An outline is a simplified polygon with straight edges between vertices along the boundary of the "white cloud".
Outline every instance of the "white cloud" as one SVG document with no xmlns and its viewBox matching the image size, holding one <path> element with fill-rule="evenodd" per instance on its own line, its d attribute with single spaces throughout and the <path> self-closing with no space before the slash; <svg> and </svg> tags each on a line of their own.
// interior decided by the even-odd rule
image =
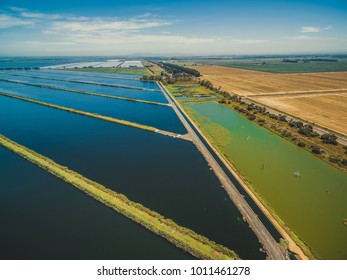
<svg viewBox="0 0 347 280">
<path fill-rule="evenodd" d="M 12 6 L 8 7 L 8 8 L 13 11 L 20 12 L 26 11 L 26 9 L 18 7 Z"/>
<path fill-rule="evenodd" d="M 0 28 L 2 28 L 2 29 L 11 27 L 16 26 L 28 26 L 33 24 L 33 21 L 27 20 L 12 16 L 4 14 L 0 14 Z"/>
<path fill-rule="evenodd" d="M 300 31 L 298 32 L 305 33 L 317 33 L 321 31 L 319 27 L 308 26 L 306 27 L 301 27 Z"/>
<path fill-rule="evenodd" d="M 299 35 L 297 36 L 286 37 L 289 39 L 298 40 L 306 40 L 315 39 L 318 37 L 314 37 L 305 35 Z"/>
<path fill-rule="evenodd" d="M 151 29 L 158 27 L 162 27 L 174 24 L 174 21 L 168 21 L 160 19 L 151 14 L 144 14 L 128 19 L 120 19 L 113 17 L 82 17 L 76 18 L 68 17 L 63 20 L 54 20 L 42 33 L 47 35 L 58 36 L 65 41 L 72 42 L 81 45 L 94 45 L 95 47 L 107 45 L 114 46 L 124 46 L 132 44 L 136 46 L 139 44 L 152 44 L 161 43 L 178 45 L 179 44 L 186 45 L 210 43 L 216 39 L 208 38 L 204 38 L 193 36 L 185 36 L 174 34 L 160 30 L 155 32 Z"/>
<path fill-rule="evenodd" d="M 114 18 L 88 18 L 83 20 L 77 21 L 56 21 L 52 23 L 51 29 L 55 30 L 79 32 L 101 31 L 106 30 L 131 30 L 149 28 L 171 25 L 171 22 L 146 19 L 147 20 L 132 20 L 134 19 L 126 20 L 118 20 Z"/>
<path fill-rule="evenodd" d="M 103 32 L 89 33 L 73 33 L 66 36 L 64 38 L 65 41 L 73 42 L 77 44 L 86 44 L 98 46 L 105 45 L 123 46 L 129 44 L 134 44 L 138 47 L 138 44 L 155 43 L 161 44 L 160 43 L 173 45 L 182 44 L 186 45 L 201 44 L 210 43 L 216 41 L 210 38 L 188 37 L 179 35 L 161 34 L 141 34 L 129 32 L 119 32 L 101 31 Z"/>
<path fill-rule="evenodd" d="M 19 42 L 20 44 L 33 45 L 51 45 L 64 46 L 68 46 L 75 45 L 75 43 L 73 42 L 68 42 L 62 41 L 52 42 L 36 41 L 22 41 L 24 42 Z"/>
<path fill-rule="evenodd" d="M 323 28 L 311 26 L 301 27 L 299 31 L 299 32 L 304 33 L 318 33 L 324 31 L 330 30 L 332 27 L 331 25 Z"/>
<path fill-rule="evenodd" d="M 2 27 L 0 17 L 0 27 L 5 28 L 9 26 L 34 24 L 35 28 L 31 33 L 30 39 L 12 42 L 11 46 L 36 51 L 48 52 L 69 53 L 73 52 L 80 53 L 111 52 L 115 51 L 120 52 L 138 51 L 169 50 L 173 51 L 182 50 L 194 50 L 195 53 L 204 48 L 211 48 L 217 42 L 223 44 L 246 45 L 259 44 L 267 40 L 249 39 L 245 39 L 211 38 L 202 36 L 186 35 L 178 34 L 171 31 L 165 30 L 166 26 L 177 24 L 178 20 L 172 19 L 168 20 L 160 18 L 159 16 L 148 13 L 129 18 L 105 17 L 90 17 L 61 14 L 47 14 L 36 11 L 31 11 L 16 7 L 9 8 L 12 12 L 2 20 Z"/>
<path fill-rule="evenodd" d="M 306 41 L 311 40 L 316 40 L 325 41 L 334 40 L 337 38 L 331 37 L 322 37 L 312 36 L 302 35 L 298 35 L 300 36 L 296 36 L 286 37 L 286 39 L 295 40 L 302 40 L 300 41 L 308 40 Z"/>
<path fill-rule="evenodd" d="M 22 17 L 38 19 L 59 19 L 63 17 L 61 15 L 53 14 L 48 14 L 33 12 L 21 12 L 20 14 Z"/>
<path fill-rule="evenodd" d="M 268 42 L 268 40 L 258 39 L 235 39 L 231 40 L 231 42 L 242 45 L 249 45 L 258 44 L 266 42 Z"/>
</svg>

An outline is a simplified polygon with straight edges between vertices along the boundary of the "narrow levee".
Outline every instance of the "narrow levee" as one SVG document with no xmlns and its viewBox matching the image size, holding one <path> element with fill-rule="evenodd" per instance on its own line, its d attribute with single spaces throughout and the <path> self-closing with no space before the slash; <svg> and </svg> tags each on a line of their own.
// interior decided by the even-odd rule
<svg viewBox="0 0 347 280">
<path fill-rule="evenodd" d="M 227 192 L 231 200 L 233 201 L 263 245 L 270 259 L 286 259 L 287 257 L 285 252 L 280 247 L 254 212 L 229 178 L 206 147 L 178 109 L 176 105 L 180 106 L 173 99 L 163 85 L 159 84 L 160 88 L 161 88 L 163 93 L 171 104 L 175 111 L 186 128 L 193 142 L 197 147 L 211 167 L 214 171 L 216 175 Z"/>
<path fill-rule="evenodd" d="M 110 122 L 115 123 L 140 129 L 173 137 L 181 138 L 187 140 L 190 138 L 187 136 L 183 137 L 179 134 L 167 131 L 161 130 L 157 128 L 137 123 L 132 122 L 125 120 L 115 118 L 101 115 L 84 111 L 78 110 L 71 108 L 57 105 L 28 98 L 15 95 L 3 92 L 0 91 L 0 95 L 7 97 L 16 99 L 37 104 L 42 106 L 46 106 L 52 108 L 65 111 L 72 113 L 83 115 L 89 117 L 95 118 Z"/>
<path fill-rule="evenodd" d="M 120 259 L 135 260 L 149 259 L 153 260 L 162 259 L 193 259 L 194 257 L 170 243 L 108 207 L 85 195 L 75 188 L 21 157 L 0 145 L 1 194 L 0 199 L 0 216 L 1 222 L 0 239 L 7 242 L 1 242 L 0 260 L 56 260 L 60 259 L 71 260 L 116 260 Z"/>
<path fill-rule="evenodd" d="M 169 106 L 168 104 L 164 103 L 157 102 L 138 99 L 133 98 L 129 98 L 120 96 L 103 94 L 92 92 L 73 89 L 66 87 L 60 87 L 42 84 L 31 83 L 22 81 L 5 79 L 1 78 L 0 77 L 0 81 L 4 81 L 4 82 L 20 84 L 25 85 L 33 86 L 41 88 L 46 88 L 58 90 L 71 92 L 89 95 L 107 98 L 113 99 L 117 99 L 126 101 L 143 103 L 147 104 L 163 106 Z"/>
<path fill-rule="evenodd" d="M 8 149 L 33 163 L 46 170 L 55 176 L 74 186 L 88 195 L 110 207 L 130 219 L 140 224 L 149 230 L 163 237 L 178 247 L 198 258 L 205 259 L 238 259 L 236 253 L 227 248 L 217 244 L 200 235 L 186 228 L 181 227 L 172 221 L 165 218 L 156 212 L 152 211 L 140 204 L 132 202 L 123 195 L 110 190 L 103 186 L 86 178 L 81 175 L 58 164 L 50 159 L 39 154 L 7 138 L 0 134 L 0 145 Z"/>
<path fill-rule="evenodd" d="M 87 79 L 65 79 L 49 77 L 34 76 L 28 75 L 1 72 L 1 74 L 11 76 L 15 76 L 33 78 L 48 80 L 58 81 L 62 81 L 75 83 L 88 84 L 104 86 L 120 88 L 128 89 L 141 90 L 156 91 L 160 91 L 156 89 L 142 87 L 132 86 L 120 84 L 103 82 L 91 81 Z"/>
<path fill-rule="evenodd" d="M 112 73 L 112 74 L 89 72 L 70 71 L 58 70 L 42 71 L 44 70 L 33 70 L 21 71 L 11 70 L 9 71 L 2 71 L 4 72 L 18 74 L 23 74 L 44 77 L 48 77 L 64 79 L 68 78 L 69 79 L 75 79 L 81 81 L 87 81 L 94 80 L 98 82 L 114 84 L 119 84 L 128 86 L 132 86 L 151 89 L 158 89 L 157 85 L 152 81 L 146 81 L 140 80 L 140 76 L 127 75 L 117 74 Z"/>
<path fill-rule="evenodd" d="M 41 74 L 40 78 L 34 78 L 25 76 L 11 76 L 0 73 L 0 78 L 8 80 L 15 80 L 21 82 L 36 84 L 51 86 L 89 92 L 106 95 L 143 100 L 161 103 L 167 103 L 167 101 L 160 91 L 139 90 L 128 88 L 122 88 L 103 86 L 92 84 L 87 84 L 68 82 L 64 80 L 55 80 L 45 79 L 45 75 Z M 157 83 L 153 83 L 156 87 L 152 86 L 153 89 L 158 89 Z M 138 86 L 141 85 L 140 81 L 136 81 Z M 73 79 L 74 75 L 69 75 L 70 79 Z M 54 75 L 54 77 L 61 77 L 58 75 Z M 91 76 L 89 79 L 90 80 L 94 79 Z M 22 71 L 18 71 L 20 75 Z M 10 71 L 5 73 L 11 73 Z M 127 83 L 124 84 L 127 85 Z"/>
<path fill-rule="evenodd" d="M 170 106 L 152 106 L 154 105 L 138 102 L 130 102 L 126 100 L 112 99 L 114 98 L 107 99 L 92 95 L 84 95 L 75 92 L 38 87 L 20 84 L 13 84 L 6 82 L 0 81 L 0 91 L 18 96 L 61 106 L 114 118 L 142 124 L 163 130 L 170 131 L 180 134 L 185 134 L 186 130 Z"/>
<path fill-rule="evenodd" d="M 83 72 L 73 71 L 73 73 L 70 72 L 72 71 L 67 70 L 63 71 L 59 70 L 44 70 L 40 69 L 38 72 L 36 69 L 34 73 L 37 74 L 43 73 L 44 75 L 51 74 L 63 75 L 67 76 L 71 76 L 71 74 L 73 74 L 77 76 L 92 77 L 99 78 L 103 78 L 115 80 L 138 80 L 140 79 L 138 78 L 142 76 L 137 77 L 130 77 L 128 78 L 124 76 L 126 75 L 108 74 L 107 76 L 103 73 L 104 74 L 95 75 L 98 73 L 87 72 Z"/>
<path fill-rule="evenodd" d="M 226 193 L 200 153 L 192 142 L 179 140 L 156 133 L 151 133 L 147 131 L 67 112 L 16 99 L 0 96 L 0 125 L 2 134 L 72 170 L 117 192 L 126 195 L 129 199 L 140 203 L 185 227 L 189 228 L 206 237 L 234 250 L 243 259 L 262 259 L 266 257 L 258 240 Z"/>
</svg>

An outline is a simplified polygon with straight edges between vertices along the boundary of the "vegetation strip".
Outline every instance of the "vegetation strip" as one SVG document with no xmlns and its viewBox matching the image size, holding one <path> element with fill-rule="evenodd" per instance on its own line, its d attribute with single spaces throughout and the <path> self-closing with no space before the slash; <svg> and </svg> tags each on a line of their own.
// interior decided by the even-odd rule
<svg viewBox="0 0 347 280">
<path fill-rule="evenodd" d="M 50 159 L 27 148 L 11 140 L 0 134 L 0 145 L 6 148 L 33 163 L 57 177 L 69 183 L 93 198 L 112 208 L 119 213 L 132 220 L 140 224 L 149 230 L 166 239 L 176 246 L 198 258 L 203 259 L 240 259 L 235 252 L 206 238 L 196 233 L 189 229 L 180 226 L 171 220 L 166 218 L 136 202 L 131 201 L 125 196 L 115 192 L 95 182 L 88 179 L 66 167 L 60 165 Z"/>
<path fill-rule="evenodd" d="M 45 106 L 65 111 L 90 117 L 118 124 L 136 128 L 165 135 L 173 137 L 177 137 L 179 135 L 178 134 L 171 132 L 160 130 L 154 127 L 144 125 L 132 122 L 111 117 L 109 117 L 97 114 L 79 110 L 73 109 L 74 108 L 65 107 L 57 105 L 36 100 L 18 96 L 0 91 L 0 95 L 12 98 Z M 184 138 L 179 138 L 182 139 L 187 140 Z"/>
<path fill-rule="evenodd" d="M 0 78 L 0 81 L 4 81 L 7 82 L 20 84 L 45 88 L 54 89 L 64 91 L 71 92 L 96 96 L 113 99 L 117 99 L 126 101 L 144 103 L 154 105 L 167 106 L 171 106 L 168 104 L 158 102 L 143 100 L 123 97 L 110 95 L 91 92 L 72 89 L 68 88 L 64 88 L 48 85 L 31 83 L 20 81 L 15 80 L 11 80 Z"/>
<path fill-rule="evenodd" d="M 2 72 L 0 74 L 11 76 L 15 76 L 24 77 L 41 79 L 48 80 L 60 81 L 77 83 L 84 84 L 89 84 L 103 86 L 114 87 L 121 88 L 125 88 L 137 90 L 141 90 L 154 91 L 159 92 L 160 90 L 144 88 L 140 87 L 127 86 L 123 85 L 113 84 L 102 83 L 90 81 L 86 81 L 70 80 L 61 79 L 49 77 L 44 77 L 27 75 L 17 74 L 10 73 L 12 74 L 10 74 Z"/>
</svg>

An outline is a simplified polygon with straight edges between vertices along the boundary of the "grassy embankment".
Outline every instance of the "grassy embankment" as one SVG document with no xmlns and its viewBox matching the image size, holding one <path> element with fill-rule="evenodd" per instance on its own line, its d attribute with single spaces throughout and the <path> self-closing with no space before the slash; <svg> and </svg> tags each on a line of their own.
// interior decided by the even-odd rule
<svg viewBox="0 0 347 280">
<path fill-rule="evenodd" d="M 338 62 L 320 61 L 310 61 L 308 64 L 301 60 L 296 63 L 283 62 L 281 58 L 276 58 L 272 59 L 203 59 L 181 60 L 173 62 L 178 65 L 184 66 L 199 65 L 214 65 L 234 68 L 266 72 L 275 73 L 301 73 L 324 72 L 336 72 L 347 71 L 347 59 L 341 58 L 338 59 Z"/>
<path fill-rule="evenodd" d="M 216 93 L 209 89 L 200 85 L 199 84 L 199 83 L 193 80 L 189 81 L 179 81 L 173 84 L 169 84 L 165 85 L 166 87 L 174 97 L 179 100 L 182 96 L 182 99 L 183 97 L 185 102 L 203 102 L 208 99 L 208 101 L 216 100 L 217 101 L 219 100 L 219 96 L 216 96 Z"/>
<path fill-rule="evenodd" d="M 68 69 L 64 69 L 64 71 L 71 71 L 86 72 L 105 73 L 117 74 L 132 75 L 137 75 L 139 76 L 148 75 L 151 73 L 146 69 L 148 68 L 118 68 L 104 67 L 102 68 L 86 68 Z"/>
<path fill-rule="evenodd" d="M 0 81 L 4 81 L 7 82 L 20 84 L 33 86 L 58 90 L 62 90 L 63 91 L 76 93 L 89 95 L 107 98 L 114 99 L 122 100 L 126 101 L 144 103 L 154 105 L 169 106 L 168 104 L 151 101 L 123 97 L 97 93 L 79 90 L 72 89 L 68 88 L 63 88 L 55 86 L 46 85 L 40 84 L 35 84 L 26 82 L 11 80 L 0 78 Z"/>
<path fill-rule="evenodd" d="M 0 91 L 0 95 L 24 101 L 29 102 L 40 105 L 65 111 L 90 117 L 95 118 L 114 123 L 118 124 L 132 127 L 152 132 L 156 132 L 157 128 L 140 124 L 124 120 L 118 119 L 97 114 L 84 111 L 78 110 L 71 108 L 61 106 L 36 100 L 18 96 L 11 94 L 5 93 Z"/>
<path fill-rule="evenodd" d="M 146 61 L 142 61 L 143 64 L 147 69 L 150 73 L 156 76 L 160 76 L 163 71 L 165 74 L 165 70 L 159 66 L 160 65 L 144 60 Z"/>
<path fill-rule="evenodd" d="M 19 74 L 5 74 L 11 76 L 15 76 L 24 77 L 41 79 L 46 80 L 61 81 L 66 82 L 70 82 L 82 84 L 89 84 L 101 86 L 105 86 L 112 87 L 129 89 L 140 90 L 159 91 L 159 90 L 143 88 L 139 87 L 128 86 L 116 84 L 110 84 L 97 82 L 89 81 L 69 80 L 71 79 L 65 80 L 66 79 L 51 78 L 47 77 L 35 76 Z"/>
<path fill-rule="evenodd" d="M 155 64 L 151 65 L 153 66 L 147 66 L 147 68 L 149 71 L 155 75 L 161 75 L 162 72 L 165 72 L 165 70 L 159 66 Z"/>
<path fill-rule="evenodd" d="M 95 182 L 88 179 L 66 167 L 60 165 L 50 159 L 43 156 L 7 138 L 0 134 L 0 145 L 1 145 L 45 170 L 57 177 L 74 186 L 83 192 L 130 219 L 140 224 L 149 230 L 166 239 L 178 247 L 186 251 L 196 257 L 202 259 L 239 259 L 236 253 L 231 250 L 208 239 L 186 228 L 180 226 L 171 220 L 166 218 L 136 202 L 131 201 L 123 195 L 115 192 Z"/>
</svg>

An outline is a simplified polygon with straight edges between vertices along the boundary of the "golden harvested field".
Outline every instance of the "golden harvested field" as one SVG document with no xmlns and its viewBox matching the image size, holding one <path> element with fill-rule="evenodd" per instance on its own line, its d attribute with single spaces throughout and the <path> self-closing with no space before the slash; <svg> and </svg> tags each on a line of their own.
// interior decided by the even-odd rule
<svg viewBox="0 0 347 280">
<path fill-rule="evenodd" d="M 190 68 L 196 69 L 203 75 L 202 79 L 210 80 L 214 86 L 221 86 L 222 89 L 235 94 L 246 97 L 264 105 L 309 122 L 315 123 L 318 125 L 347 136 L 347 72 L 302 73 L 300 74 L 280 74 L 263 72 L 216 66 L 190 66 Z"/>
<path fill-rule="evenodd" d="M 252 100 L 284 112 L 314 123 L 323 127 L 326 127 L 343 135 L 347 135 L 347 91 L 343 93 L 333 94 L 312 94 L 304 96 L 290 95 L 292 96 L 262 96 L 252 97 Z"/>
<path fill-rule="evenodd" d="M 190 66 L 188 67 L 198 70 L 203 76 L 202 78 L 210 81 L 216 86 L 221 86 L 222 89 L 232 93 L 244 96 L 259 94 L 303 93 L 308 91 L 313 92 L 318 92 L 342 90 L 347 90 L 347 72 L 306 73 L 298 74 L 282 74 L 270 73 L 217 66 Z"/>
</svg>

